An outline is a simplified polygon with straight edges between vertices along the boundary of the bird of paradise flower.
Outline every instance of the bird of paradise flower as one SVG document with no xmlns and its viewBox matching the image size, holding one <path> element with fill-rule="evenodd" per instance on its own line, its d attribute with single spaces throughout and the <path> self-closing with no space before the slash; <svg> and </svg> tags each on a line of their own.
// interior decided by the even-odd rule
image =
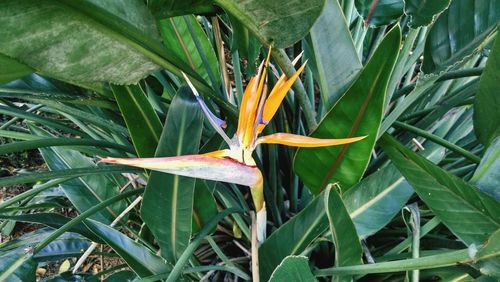
<svg viewBox="0 0 500 282">
<path fill-rule="evenodd" d="M 132 166 L 178 175 L 216 181 L 226 182 L 249 186 L 256 214 L 257 238 L 259 244 L 265 240 L 266 226 L 266 212 L 263 189 L 263 177 L 254 160 L 252 154 L 256 147 L 261 144 L 278 144 L 299 147 L 317 147 L 339 145 L 355 142 L 366 136 L 340 139 L 322 139 L 286 133 L 276 133 L 265 136 L 259 137 L 263 130 L 275 114 L 287 93 L 306 65 L 304 64 L 289 78 L 282 74 L 271 91 L 267 96 L 267 70 L 269 62 L 269 55 L 260 65 L 257 75 L 251 78 L 246 87 L 242 99 L 237 130 L 233 138 L 229 138 L 223 130 L 225 122 L 217 117 L 211 112 L 198 92 L 187 77 L 183 74 L 185 79 L 199 103 L 209 122 L 227 143 L 228 148 L 204 154 L 154 158 L 115 158 L 109 157 L 101 159 L 102 162 Z"/>
</svg>

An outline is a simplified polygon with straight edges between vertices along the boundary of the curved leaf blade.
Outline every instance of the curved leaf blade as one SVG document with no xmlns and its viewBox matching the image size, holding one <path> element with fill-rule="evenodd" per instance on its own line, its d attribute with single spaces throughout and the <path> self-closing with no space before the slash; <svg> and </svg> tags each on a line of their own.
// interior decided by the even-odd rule
<svg viewBox="0 0 500 282">
<path fill-rule="evenodd" d="M 120 86 L 116 85 L 110 85 L 116 100 L 126 124 L 137 153 L 139 157 L 149 157 L 153 156 L 159 141 L 162 130 L 162 125 L 158 116 L 139 85 Z"/>
<path fill-rule="evenodd" d="M 326 213 L 328 218 L 330 229 L 333 237 L 335 248 L 335 266 L 337 267 L 341 266 L 356 265 L 362 264 L 362 256 L 363 252 L 361 247 L 360 240 L 350 216 L 340 196 L 335 188 L 327 187 L 324 198 L 325 200 Z M 352 277 L 348 275 L 346 276 L 334 276 L 332 281 L 352 281 Z"/>
<path fill-rule="evenodd" d="M 236 18 L 258 37 L 261 42 L 269 46 L 271 45 L 276 48 L 284 48 L 293 44 L 305 36 L 321 13 L 325 0 L 311 0 L 307 1 L 295 0 L 277 0 L 273 1 L 257 0 L 240 1 L 224 0 L 215 0 L 215 2 Z"/>
<path fill-rule="evenodd" d="M 323 119 L 316 130 L 310 136 L 318 138 L 325 138 L 367 136 L 364 140 L 351 144 L 341 146 L 318 148 L 301 148 L 297 151 L 294 162 L 294 170 L 314 194 L 318 194 L 330 183 L 338 183 L 344 191 L 348 189 L 359 181 L 367 165 L 376 140 L 382 117 L 387 84 L 398 53 L 401 36 L 399 25 L 390 31 L 383 40 L 370 60 L 362 71 L 359 77 L 349 89 L 327 114 Z"/>
<path fill-rule="evenodd" d="M 170 262 L 175 262 L 185 249 L 189 243 L 192 231 L 193 202 L 195 179 L 153 171 L 148 181 L 141 210 L 141 216 L 150 229 L 157 240 L 160 247 L 161 255 Z M 184 86 L 179 89 L 170 106 L 165 124 L 155 156 L 159 157 L 184 155 L 198 152 L 203 124 L 203 114 L 194 96 L 188 87 Z M 161 206 L 162 212 L 158 212 Z"/>
<path fill-rule="evenodd" d="M 351 84 L 359 72 L 363 67 L 358 56 L 354 43 L 343 13 L 338 1 L 334 0 L 326 0 L 325 6 L 321 15 L 311 29 L 309 40 L 314 53 L 313 69 L 321 89 L 322 101 L 325 109 L 330 109 Z M 332 50 L 335 50 L 335 55 L 332 55 Z"/>
<path fill-rule="evenodd" d="M 0 281 L 10 281 L 14 282 L 35 281 L 35 272 L 38 264 L 34 259 L 32 254 L 27 254 L 20 253 L 16 254 L 11 254 L 0 256 Z"/>
<path fill-rule="evenodd" d="M 110 81 L 120 84 L 135 83 L 159 67 L 153 63 L 134 47 L 116 31 L 99 24 L 77 10 L 57 1 L 7 1 L 2 3 L 2 8 L 0 12 L 0 25 L 3 26 L 0 35 L 3 39 L 0 43 L 0 52 L 48 75 L 69 81 L 92 82 Z M 146 7 L 141 1 L 128 1 L 124 8 L 125 3 L 121 1 L 106 1 L 106 3 L 93 6 L 97 10 L 102 10 L 122 19 L 124 23 L 129 25 L 131 29 L 138 29 L 147 34 L 156 34 L 155 24 L 153 19 Z M 127 10 L 129 16 L 124 20 L 125 15 L 116 13 L 119 6 L 122 11 Z"/>
<path fill-rule="evenodd" d="M 33 72 L 33 69 L 1 53 L 0 54 L 0 64 L 2 67 L 0 70 L 0 84 L 12 81 Z"/>
<path fill-rule="evenodd" d="M 403 15 L 403 10 L 404 4 L 403 0 L 380 0 L 376 1 L 370 0 L 355 0 L 355 6 L 360 15 L 368 22 L 367 24 L 371 26 L 378 26 L 390 24 L 394 22 Z M 375 8 L 371 6 L 376 5 Z"/>
<path fill-rule="evenodd" d="M 171 265 L 166 264 L 163 259 L 157 256 L 144 246 L 138 243 L 116 230 L 106 225 L 93 220 L 88 219 L 84 221 L 85 225 L 117 252 L 136 274 L 141 277 L 145 277 L 151 275 L 170 272 L 172 268 Z"/>
<path fill-rule="evenodd" d="M 316 281 L 310 269 L 307 257 L 303 256 L 287 256 L 281 263 L 274 271 L 270 277 L 269 282 L 294 281 L 300 282 L 303 281 L 305 282 Z"/>
<path fill-rule="evenodd" d="M 498 1 L 494 0 L 457 0 L 452 2 L 447 10 L 441 14 L 432 27 L 428 34 L 425 45 L 424 52 L 424 59 L 422 67 L 422 71 L 427 74 L 432 73 L 438 73 L 448 68 L 461 63 L 472 54 L 485 45 L 485 40 L 489 39 L 495 30 L 500 16 L 498 9 Z"/>
<path fill-rule="evenodd" d="M 415 28 L 428 25 L 432 23 L 437 17 L 440 13 L 444 11 L 450 4 L 451 0 L 405 0 L 405 5 L 404 10 L 406 15 L 410 17 L 408 24 L 410 27 Z"/>
<path fill-rule="evenodd" d="M 390 136 L 384 134 L 379 143 L 392 161 L 413 187 L 418 195 L 445 225 L 460 239 L 467 245 L 475 244 L 480 245 L 495 231 L 500 228 L 500 202 L 459 178 L 441 169 L 417 154 L 406 148 Z"/>
<path fill-rule="evenodd" d="M 474 130 L 478 138 L 485 146 L 489 146 L 492 141 L 497 137 L 500 136 L 500 111 L 497 110 L 500 108 L 500 95 L 498 95 L 498 83 L 500 80 L 500 40 L 496 39 L 490 52 L 486 66 L 480 79 L 479 85 L 479 89 L 477 90 L 474 102 L 474 114 L 473 118 L 474 126 Z"/>
</svg>

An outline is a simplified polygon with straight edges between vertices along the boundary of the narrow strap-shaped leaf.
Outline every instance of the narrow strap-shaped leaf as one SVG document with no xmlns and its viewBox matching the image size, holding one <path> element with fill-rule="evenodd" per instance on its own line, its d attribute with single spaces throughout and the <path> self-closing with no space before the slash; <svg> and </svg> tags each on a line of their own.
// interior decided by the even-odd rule
<svg viewBox="0 0 500 282">
<path fill-rule="evenodd" d="M 171 263 L 175 262 L 188 245 L 191 237 L 193 200 L 195 179 L 159 172 L 152 172 L 147 185 L 141 209 L 141 216 L 155 237 L 160 247 L 161 255 Z M 195 153 L 198 151 L 203 125 L 203 114 L 194 96 L 188 87 L 184 86 L 179 89 L 170 106 L 165 124 L 155 157 L 177 156 Z"/>
<path fill-rule="evenodd" d="M 142 90 L 139 84 L 125 86 L 111 85 L 114 95 L 126 124 L 138 156 L 143 157 L 149 157 L 153 156 L 159 141 L 162 129 L 162 125 L 154 109 L 147 99 L 146 95 Z"/>
<path fill-rule="evenodd" d="M 317 281 L 313 275 L 309 266 L 308 258 L 304 256 L 287 256 L 273 272 L 268 282 L 294 281 L 301 282 Z"/>
<path fill-rule="evenodd" d="M 460 239 L 468 245 L 472 244 L 481 245 L 490 234 L 500 228 L 500 201 L 493 198 L 461 179 L 443 170 L 405 147 L 387 134 L 380 140 L 380 144 L 400 171 L 413 187 L 419 196 L 444 224 Z"/>
<path fill-rule="evenodd" d="M 314 194 L 318 194 L 330 183 L 338 183 L 344 192 L 359 181 L 367 165 L 376 140 L 382 117 L 387 86 L 399 49 L 401 37 L 400 29 L 397 25 L 385 37 L 370 60 L 361 72 L 360 76 L 338 102 L 325 116 L 311 136 L 317 138 L 351 138 L 357 136 L 367 136 L 364 140 L 351 144 L 333 147 L 299 149 L 296 154 L 294 162 L 294 170 Z"/>
<path fill-rule="evenodd" d="M 161 257 L 157 256 L 143 245 L 131 239 L 130 238 L 109 226 L 90 219 L 84 221 L 85 225 L 110 246 L 111 246 L 139 277 L 144 277 L 170 271 L 172 266 L 164 262 L 164 261 Z"/>
<path fill-rule="evenodd" d="M 335 246 L 335 267 L 362 264 L 362 250 L 359 237 L 349 214 L 345 207 L 341 197 L 335 189 L 335 188 L 328 187 L 325 193 L 325 204 L 326 212 Z M 341 282 L 342 281 L 351 281 L 353 277 L 345 276 L 334 276 L 333 281 Z"/>
<path fill-rule="evenodd" d="M 480 79 L 479 88 L 476 93 L 474 104 L 474 114 L 473 118 L 474 126 L 474 131 L 479 140 L 486 146 L 489 146 L 496 137 L 500 136 L 500 111 L 498 110 L 500 107 L 500 95 L 498 95 L 498 84 L 500 80 L 500 41 L 497 37 L 489 55 L 486 66 Z"/>
</svg>

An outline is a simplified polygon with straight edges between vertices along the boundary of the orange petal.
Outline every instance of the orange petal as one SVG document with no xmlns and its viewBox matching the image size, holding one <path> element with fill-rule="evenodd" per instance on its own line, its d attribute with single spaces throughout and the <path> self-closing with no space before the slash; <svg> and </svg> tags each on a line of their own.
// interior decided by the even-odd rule
<svg viewBox="0 0 500 282">
<path fill-rule="evenodd" d="M 352 143 L 363 139 L 367 136 L 349 138 L 339 139 L 327 139 L 315 138 L 306 136 L 284 133 L 277 133 L 265 136 L 258 138 L 255 144 L 278 144 L 297 147 L 318 147 L 340 145 L 350 143 Z"/>
<path fill-rule="evenodd" d="M 256 89 L 253 89 L 250 97 L 246 106 L 247 121 L 245 130 L 242 142 L 245 147 L 247 147 L 253 142 L 256 135 L 255 121 L 257 116 L 257 111 L 260 100 L 263 92 L 264 86 L 267 76 L 267 70 L 270 58 L 271 50 L 270 48 L 268 54 L 263 66 L 262 71 L 259 71 L 258 76 L 259 82 Z"/>
<path fill-rule="evenodd" d="M 255 186 L 260 184 L 262 180 L 262 176 L 257 167 L 245 165 L 231 159 L 214 157 L 205 155 L 187 155 L 183 156 L 156 158 L 104 158 L 100 161 L 107 163 L 119 164 L 138 167 L 173 174 L 196 178 L 233 183 L 248 186 Z"/>
<path fill-rule="evenodd" d="M 265 124 L 270 121 L 275 114 L 287 93 L 305 67 L 305 62 L 294 74 L 292 77 L 283 81 L 279 80 L 271 92 L 265 104 L 263 113 L 262 122 Z"/>
</svg>

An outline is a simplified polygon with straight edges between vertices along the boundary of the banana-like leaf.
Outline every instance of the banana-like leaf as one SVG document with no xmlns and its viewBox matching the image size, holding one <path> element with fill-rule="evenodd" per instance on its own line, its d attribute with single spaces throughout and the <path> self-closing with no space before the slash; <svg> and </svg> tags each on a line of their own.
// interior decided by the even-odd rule
<svg viewBox="0 0 500 282">
<path fill-rule="evenodd" d="M 271 45 L 276 48 L 284 48 L 293 44 L 305 36 L 321 13 L 325 0 L 311 0 L 307 1 L 295 0 L 277 0 L 273 1 L 259 0 L 236 1 L 230 0 L 215 0 L 214 2 L 236 18 L 250 30 L 254 33 L 261 42 L 267 45 Z"/>
<path fill-rule="evenodd" d="M 336 102 L 352 83 L 354 79 L 362 68 L 362 65 L 359 58 L 350 33 L 348 25 L 338 1 L 334 0 L 327 0 L 323 12 L 314 25 L 311 30 L 309 39 L 310 45 L 314 53 L 314 58 L 311 66 L 321 89 L 322 101 L 324 107 L 327 111 Z M 335 50 L 335 55 L 331 55 L 333 50 Z"/>
<path fill-rule="evenodd" d="M 450 5 L 448 9 L 440 15 L 430 30 L 426 40 L 424 52 L 424 59 L 422 67 L 422 71 L 427 74 L 432 73 L 438 73 L 464 61 L 472 54 L 485 45 L 485 40 L 487 41 L 495 31 L 500 17 L 498 5 L 498 1 L 494 0 L 455 0 Z"/>
<path fill-rule="evenodd" d="M 33 72 L 33 69 L 1 53 L 0 54 L 0 64 L 2 67 L 0 70 L 0 84 L 8 82 L 19 78 Z"/>
<path fill-rule="evenodd" d="M 481 190 L 486 193 L 500 200 L 500 187 L 498 186 L 500 178 L 500 137 L 497 137 L 488 148 L 484 155 L 471 180 L 471 182 Z"/>
<path fill-rule="evenodd" d="M 335 189 L 328 186 L 324 196 L 325 202 L 326 212 L 335 247 L 335 265 L 336 267 L 362 264 L 362 255 L 363 253 L 359 238 L 352 220 L 340 196 Z M 352 276 L 347 275 L 343 276 L 339 275 L 333 277 L 332 281 L 340 282 L 343 281 L 352 281 Z"/>
<path fill-rule="evenodd" d="M 500 80 L 500 40 L 496 39 L 490 52 L 486 66 L 480 79 L 479 89 L 476 93 L 474 104 L 474 114 L 473 118 L 474 124 L 474 130 L 478 138 L 485 146 L 489 146 L 492 141 L 500 135 L 500 111 L 498 110 L 500 107 L 500 95 L 498 95 L 498 84 Z"/>
<path fill-rule="evenodd" d="M 152 172 L 147 185 L 141 209 L 141 215 L 158 242 L 162 256 L 173 264 L 186 248 L 191 238 L 192 228 L 194 186 L 196 180 L 192 178 L 158 172 Z M 171 103 L 161 138 L 156 153 L 156 157 L 175 156 L 196 153 L 199 147 L 203 123 L 203 114 L 194 96 L 188 87 L 181 87 Z"/>
<path fill-rule="evenodd" d="M 197 180 L 195 186 L 193 206 L 193 233 L 197 232 L 211 220 L 218 213 L 217 206 L 214 196 L 210 191 L 205 181 Z"/>
<path fill-rule="evenodd" d="M 267 281 L 276 267 L 288 256 L 298 255 L 315 239 L 321 234 L 327 230 L 328 226 L 328 220 L 325 213 L 324 198 L 324 194 L 318 196 L 305 208 L 269 236 L 259 248 L 259 263 L 260 277 L 263 281 Z"/>
<path fill-rule="evenodd" d="M 486 275 L 493 277 L 500 277 L 500 259 L 497 257 L 500 257 L 500 228 L 488 238 L 488 239 L 479 251 L 477 252 L 476 257 L 482 258 L 484 259 L 479 260 L 478 265 L 481 272 Z"/>
<path fill-rule="evenodd" d="M 107 199 L 119 194 L 119 186 L 113 181 L 105 175 L 90 175 L 67 181 L 60 185 L 65 194 L 78 211 L 82 212 L 98 204 Z M 50 170 L 54 171 L 73 168 L 96 167 L 92 159 L 76 151 L 60 147 L 54 147 L 50 148 L 40 148 L 39 150 Z M 109 223 L 123 210 L 125 203 L 121 201 L 102 210 L 90 217 L 102 222 Z M 43 129 L 30 126 L 30 129 L 35 135 L 47 137 L 53 137 Z"/>
<path fill-rule="evenodd" d="M 157 256 L 144 246 L 136 242 L 125 235 L 107 225 L 89 219 L 84 221 L 85 225 L 110 246 L 129 266 L 139 277 L 144 277 L 156 274 L 161 274 L 171 272 L 172 266 L 166 263 L 161 257 Z"/>
<path fill-rule="evenodd" d="M 360 15 L 367 21 L 370 26 L 377 26 L 386 25 L 394 22 L 403 15 L 404 0 L 381 0 L 377 1 L 367 0 L 355 0 L 355 6 Z M 376 5 L 375 8 L 371 6 Z"/>
<path fill-rule="evenodd" d="M 368 136 L 364 139 L 355 143 L 339 146 L 316 148 L 301 148 L 297 151 L 294 162 L 294 170 L 314 194 L 318 194 L 330 183 L 338 183 L 344 192 L 360 180 L 367 165 L 376 140 L 383 113 L 387 85 L 398 53 L 401 37 L 399 26 L 395 26 L 385 37 L 370 60 L 354 83 L 349 89 L 327 114 L 320 123 L 317 129 L 312 133 L 310 137 L 325 138 Z"/>
<path fill-rule="evenodd" d="M 366 238 L 379 230 L 390 222 L 406 203 L 413 193 L 413 189 L 404 179 L 394 166 L 388 165 L 367 177 L 347 191 L 342 195 L 345 205 L 351 216 L 356 228 L 358 235 L 362 238 Z"/>
<path fill-rule="evenodd" d="M 139 47 L 129 36 L 96 20 L 94 15 L 103 14 L 131 30 L 154 37 L 157 33 L 154 19 L 142 1 L 83 1 L 79 4 L 89 7 L 94 11 L 92 16 L 70 5 L 64 1 L 4 1 L 0 10 L 0 25 L 3 27 L 0 32 L 0 52 L 17 60 L 47 75 L 69 81 L 92 82 L 108 81 L 120 84 L 135 83 L 159 67 L 144 55 L 144 49 Z"/>
<path fill-rule="evenodd" d="M 386 134 L 379 142 L 392 161 L 413 187 L 417 194 L 446 226 L 461 240 L 468 245 L 474 244 L 480 245 L 494 232 L 500 228 L 500 202 L 459 178 L 441 169 L 405 147 L 391 137 Z"/>
<path fill-rule="evenodd" d="M 146 95 L 139 85 L 120 86 L 111 85 L 115 98 L 125 121 L 138 156 L 143 157 L 149 157 L 153 156 L 159 141 L 162 130 L 162 125 L 159 118 L 154 109 L 147 99 Z"/>
<path fill-rule="evenodd" d="M 287 256 L 281 263 L 274 271 L 270 277 L 269 282 L 293 281 L 302 282 L 306 282 L 317 281 L 313 275 L 309 266 L 308 258 L 304 256 Z"/>
<path fill-rule="evenodd" d="M 450 4 L 451 0 L 404 0 L 405 4 L 404 10 L 406 15 L 410 17 L 408 24 L 410 27 L 415 28 L 428 25 L 432 23 L 437 17 L 440 13 L 444 11 Z"/>
<path fill-rule="evenodd" d="M 164 44 L 170 49 L 174 51 L 185 64 L 189 66 L 204 79 L 206 83 L 211 85 L 215 88 L 220 86 L 221 77 L 219 69 L 219 64 L 214 50 L 207 36 L 193 14 L 184 16 L 173 17 L 159 21 L 159 28 Z"/>
<path fill-rule="evenodd" d="M 22 252 L 14 254 L 0 255 L 0 281 L 9 281 L 16 282 L 35 281 L 36 279 L 35 273 L 38 264 L 33 257 L 33 253 L 25 254 Z"/>
<path fill-rule="evenodd" d="M 151 0 L 147 2 L 150 9 L 157 18 L 161 19 L 184 15 L 192 14 L 209 13 L 215 12 L 215 8 L 213 5 L 213 0 Z"/>
</svg>

